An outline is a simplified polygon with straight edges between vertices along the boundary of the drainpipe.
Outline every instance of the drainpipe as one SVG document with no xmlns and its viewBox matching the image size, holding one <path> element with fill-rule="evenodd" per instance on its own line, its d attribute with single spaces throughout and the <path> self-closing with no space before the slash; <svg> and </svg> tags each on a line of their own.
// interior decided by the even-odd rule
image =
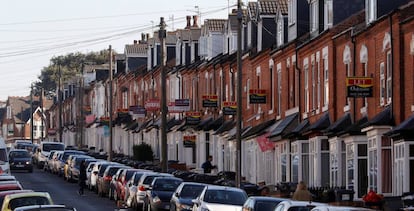
<svg viewBox="0 0 414 211">
<path fill-rule="evenodd" d="M 394 57 L 393 40 L 393 33 L 392 24 L 393 26 L 392 18 L 392 14 L 394 13 L 390 13 L 388 17 L 389 18 L 390 36 L 390 40 L 391 58 L 391 95 L 390 112 L 390 117 L 392 121 L 394 117 L 394 110 L 393 112 L 394 102 L 393 96 L 394 88 L 393 90 L 394 82 L 394 61 Z M 403 109 L 402 111 L 404 111 Z"/>
<path fill-rule="evenodd" d="M 353 60 L 352 62 L 353 66 L 352 68 L 353 72 L 353 76 L 356 76 L 356 44 L 355 36 L 354 31 L 354 27 L 351 27 L 351 41 L 353 48 Z M 356 107 L 356 103 L 357 99 L 355 96 L 353 99 L 353 118 L 355 123 L 356 121 L 356 112 L 357 114 Z"/>
</svg>

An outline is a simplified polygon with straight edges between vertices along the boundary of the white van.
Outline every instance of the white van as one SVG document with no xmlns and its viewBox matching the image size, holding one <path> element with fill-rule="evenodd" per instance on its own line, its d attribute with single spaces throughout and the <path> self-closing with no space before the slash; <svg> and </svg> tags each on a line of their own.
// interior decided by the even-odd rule
<svg viewBox="0 0 414 211">
<path fill-rule="evenodd" d="M 36 152 L 37 160 L 37 164 L 39 168 L 43 168 L 43 166 L 45 162 L 49 156 L 51 150 L 54 150 L 61 151 L 65 150 L 65 145 L 64 143 L 56 142 L 46 142 L 44 141 L 43 143 L 42 141 L 37 149 L 38 151 Z"/>
<path fill-rule="evenodd" d="M 8 152 L 7 145 L 6 145 L 4 140 L 1 136 L 0 139 L 0 166 L 3 173 L 10 174 L 10 168 L 8 156 Z"/>
</svg>

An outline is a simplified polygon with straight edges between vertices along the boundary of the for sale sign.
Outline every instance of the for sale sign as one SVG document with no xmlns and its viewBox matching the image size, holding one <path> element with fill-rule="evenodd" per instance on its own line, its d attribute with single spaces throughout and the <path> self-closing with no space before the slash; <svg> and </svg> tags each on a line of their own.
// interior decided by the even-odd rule
<svg viewBox="0 0 414 211">
<path fill-rule="evenodd" d="M 266 99 L 267 97 L 266 90 L 262 89 L 250 89 L 249 92 L 249 100 L 250 104 L 266 104 Z"/>
<path fill-rule="evenodd" d="M 218 96 L 216 95 L 203 95 L 202 98 L 203 107 L 214 107 L 214 108 L 218 107 Z"/>
<path fill-rule="evenodd" d="M 224 102 L 223 103 L 223 115 L 236 115 L 237 113 L 237 102 L 233 101 L 226 101 Z"/>
</svg>

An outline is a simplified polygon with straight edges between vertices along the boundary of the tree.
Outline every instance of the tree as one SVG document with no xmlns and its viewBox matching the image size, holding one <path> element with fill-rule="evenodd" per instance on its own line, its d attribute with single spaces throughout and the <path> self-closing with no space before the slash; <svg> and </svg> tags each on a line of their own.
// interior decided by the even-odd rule
<svg viewBox="0 0 414 211">
<path fill-rule="evenodd" d="M 35 85 L 35 89 L 34 91 L 35 95 L 39 95 L 40 91 L 40 87 L 42 87 L 47 95 L 50 93 L 55 93 L 59 78 L 59 68 L 61 72 L 61 79 L 63 83 L 68 79 L 73 77 L 76 73 L 82 73 L 82 67 L 85 63 L 98 65 L 106 63 L 109 61 L 109 55 L 108 50 L 102 50 L 98 52 L 92 52 L 85 54 L 79 52 L 75 53 L 71 53 L 51 58 L 48 66 L 42 68 L 40 75 L 38 77 L 39 81 Z"/>
<path fill-rule="evenodd" d="M 153 151 L 150 145 L 146 144 L 147 143 L 143 143 L 139 145 L 134 145 L 133 148 L 133 156 L 135 160 L 142 161 L 153 161 L 154 158 Z"/>
</svg>

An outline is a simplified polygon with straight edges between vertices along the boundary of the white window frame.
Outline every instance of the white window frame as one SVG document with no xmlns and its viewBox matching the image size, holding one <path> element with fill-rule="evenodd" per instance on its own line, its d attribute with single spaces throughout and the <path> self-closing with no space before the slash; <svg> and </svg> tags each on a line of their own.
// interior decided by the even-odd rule
<svg viewBox="0 0 414 211">
<path fill-rule="evenodd" d="M 277 22 L 277 46 L 279 46 L 283 45 L 284 41 L 284 30 L 283 17 L 284 16 L 280 15 Z"/>
<path fill-rule="evenodd" d="M 310 32 L 314 32 L 318 30 L 319 15 L 318 6 L 318 1 L 314 0 L 311 0 L 309 4 L 310 13 Z"/>
<path fill-rule="evenodd" d="M 377 139 L 378 138 L 374 137 L 368 139 L 368 189 L 371 189 L 375 191 L 378 191 L 378 174 L 381 172 L 378 172 L 378 159 L 381 159 L 376 156 L 378 156 Z"/>
<path fill-rule="evenodd" d="M 323 106 L 324 104 L 323 111 L 324 111 L 328 109 L 329 101 L 329 69 L 328 65 L 329 61 L 328 60 L 328 56 L 324 56 L 323 60 L 324 64 L 324 93 L 324 101 Z"/>
<path fill-rule="evenodd" d="M 388 52 L 387 50 L 386 57 L 387 66 L 386 75 L 386 90 L 387 104 L 390 104 L 392 101 L 392 57 L 390 49 Z"/>
<path fill-rule="evenodd" d="M 296 23 L 297 13 L 297 0 L 288 0 L 288 22 L 289 26 L 294 24 Z"/>
<path fill-rule="evenodd" d="M 315 60 L 316 64 L 317 78 L 317 113 L 319 113 L 319 111 L 321 103 L 321 81 L 320 66 L 319 51 L 316 56 L 316 62 Z"/>
<path fill-rule="evenodd" d="M 380 101 L 380 105 L 383 106 L 385 105 L 385 98 L 386 90 L 385 73 L 385 66 L 384 62 L 381 62 L 380 65 L 380 93 L 379 91 L 380 96 L 379 97 Z"/>
<path fill-rule="evenodd" d="M 249 79 L 251 78 L 247 79 L 246 84 L 246 90 L 247 88 L 246 95 L 247 95 L 246 97 L 247 101 L 246 99 L 247 104 L 246 105 L 246 109 L 250 109 L 250 98 L 249 94 L 250 96 L 251 83 L 251 79 Z"/>
<path fill-rule="evenodd" d="M 282 98 L 282 76 L 281 65 L 280 62 L 277 66 L 277 100 L 278 98 L 277 107 L 277 116 L 280 117 L 282 112 L 282 102 L 281 104 Z"/>
<path fill-rule="evenodd" d="M 128 93 L 129 92 L 125 91 L 123 92 L 122 93 L 122 107 L 123 109 L 128 108 Z"/>
<path fill-rule="evenodd" d="M 309 68 L 308 64 L 307 63 L 304 67 L 304 100 L 305 106 L 304 104 L 305 112 L 306 113 L 308 113 L 310 109 L 309 100 Z"/>
<path fill-rule="evenodd" d="M 312 111 L 315 111 L 317 107 L 317 96 L 316 91 L 317 93 L 316 86 L 317 86 L 316 65 L 314 59 L 311 63 L 311 69 L 312 85 Z"/>
<path fill-rule="evenodd" d="M 273 60 L 269 60 L 269 64 L 270 80 L 271 84 L 270 85 L 270 95 L 268 96 L 270 101 L 271 107 L 269 114 L 272 114 L 274 112 L 275 108 L 275 104 L 274 95 L 276 86 L 275 83 L 275 77 L 274 64 Z"/>
<path fill-rule="evenodd" d="M 324 30 L 328 30 L 327 29 L 332 27 L 333 25 L 333 0 L 325 0 L 324 3 Z"/>
<path fill-rule="evenodd" d="M 367 23 L 370 23 L 376 20 L 377 18 L 377 0 L 366 0 L 365 10 L 366 12 L 366 19 Z"/>
</svg>

